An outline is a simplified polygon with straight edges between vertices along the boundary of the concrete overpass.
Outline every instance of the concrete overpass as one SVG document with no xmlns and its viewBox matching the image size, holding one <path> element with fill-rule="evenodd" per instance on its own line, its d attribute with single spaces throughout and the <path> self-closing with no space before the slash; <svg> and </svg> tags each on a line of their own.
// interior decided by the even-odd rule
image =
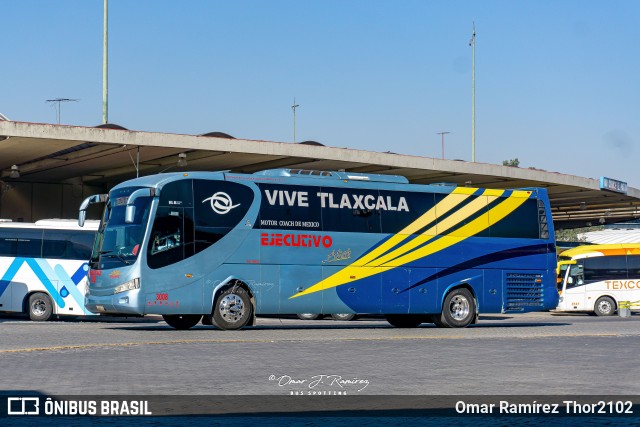
<svg viewBox="0 0 640 427">
<path fill-rule="evenodd" d="M 324 146 L 313 142 L 289 143 L 236 139 L 221 133 L 201 135 L 183 135 L 125 130 L 114 125 L 103 127 L 84 127 L 5 121 L 0 121 L 0 218 L 31 221 L 47 217 L 74 217 L 82 197 L 98 192 L 103 192 L 119 182 L 136 176 L 136 164 L 141 176 L 167 171 L 194 170 L 229 170 L 247 173 L 273 168 L 333 170 L 401 175 L 416 183 L 452 182 L 466 186 L 497 188 L 546 187 L 549 191 L 556 228 L 567 228 L 615 222 L 640 218 L 640 190 L 628 187 L 625 194 L 600 189 L 600 180 L 540 170 L 403 155 L 389 152 L 383 153 Z M 180 153 L 185 153 L 188 165 L 181 168 L 177 166 Z M 11 167 L 18 166 L 20 178 L 12 178 Z"/>
</svg>

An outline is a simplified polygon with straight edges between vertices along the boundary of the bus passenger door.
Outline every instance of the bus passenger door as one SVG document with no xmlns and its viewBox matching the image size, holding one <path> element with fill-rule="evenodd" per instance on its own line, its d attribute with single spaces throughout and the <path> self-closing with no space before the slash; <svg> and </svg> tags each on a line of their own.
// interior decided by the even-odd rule
<svg viewBox="0 0 640 427">
<path fill-rule="evenodd" d="M 569 271 L 566 277 L 566 284 L 563 293 L 563 299 L 564 305 L 567 311 L 579 311 L 592 310 L 593 308 L 589 309 L 586 304 L 586 290 L 584 278 L 584 269 L 582 263 L 580 262 L 570 266 Z"/>
</svg>

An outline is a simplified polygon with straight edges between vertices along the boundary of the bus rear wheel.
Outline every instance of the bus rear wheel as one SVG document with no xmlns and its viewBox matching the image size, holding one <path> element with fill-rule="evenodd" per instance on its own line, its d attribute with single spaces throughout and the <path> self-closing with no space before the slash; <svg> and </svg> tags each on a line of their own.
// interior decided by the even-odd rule
<svg viewBox="0 0 640 427">
<path fill-rule="evenodd" d="M 412 315 L 408 314 L 389 314 L 384 317 L 393 326 L 399 328 L 414 328 L 419 326 L 425 320 L 423 316 Z"/>
<path fill-rule="evenodd" d="M 476 314 L 476 306 L 474 297 L 468 289 L 464 288 L 457 288 L 450 292 L 446 297 L 444 301 L 442 311 L 440 316 L 434 316 L 434 324 L 439 327 L 454 328 L 461 328 L 466 327 L 474 321 Z"/>
<path fill-rule="evenodd" d="M 163 318 L 168 325 L 178 330 L 186 330 L 191 328 L 199 322 L 203 315 L 163 315 Z"/>
<path fill-rule="evenodd" d="M 252 304 L 250 298 L 246 289 L 240 286 L 230 286 L 218 293 L 213 306 L 213 321 L 220 329 L 227 330 L 235 330 L 240 329 L 248 324 L 251 318 L 252 312 Z"/>
<path fill-rule="evenodd" d="M 52 302 L 50 298 L 47 294 L 40 292 L 31 295 L 29 298 L 28 310 L 30 319 L 33 321 L 47 321 L 51 319 L 53 313 L 53 309 Z"/>
<path fill-rule="evenodd" d="M 613 299 L 607 296 L 603 296 L 597 300 L 594 309 L 595 314 L 598 316 L 610 316 L 614 314 L 616 309 L 616 305 Z"/>
<path fill-rule="evenodd" d="M 356 315 L 352 313 L 333 313 L 335 314 L 331 314 L 332 319 L 336 321 L 350 321 L 354 319 Z"/>
<path fill-rule="evenodd" d="M 322 316 L 321 314 L 313 313 L 299 313 L 296 315 L 299 319 L 304 320 L 316 320 L 321 318 Z"/>
</svg>

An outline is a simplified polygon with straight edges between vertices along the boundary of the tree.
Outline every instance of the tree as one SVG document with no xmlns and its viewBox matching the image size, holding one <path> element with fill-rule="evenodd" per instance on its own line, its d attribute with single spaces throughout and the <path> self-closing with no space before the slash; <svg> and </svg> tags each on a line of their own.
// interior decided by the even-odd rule
<svg viewBox="0 0 640 427">
<path fill-rule="evenodd" d="M 505 160 L 503 161 L 503 165 L 506 166 L 518 167 L 520 162 L 519 162 L 518 158 L 516 158 L 509 160 Z"/>
<path fill-rule="evenodd" d="M 594 231 L 599 231 L 604 229 L 604 226 L 594 226 L 590 227 L 586 227 L 570 229 L 558 229 L 555 233 L 556 241 L 564 241 L 583 242 L 587 242 L 585 237 L 578 237 L 578 234 Z"/>
</svg>

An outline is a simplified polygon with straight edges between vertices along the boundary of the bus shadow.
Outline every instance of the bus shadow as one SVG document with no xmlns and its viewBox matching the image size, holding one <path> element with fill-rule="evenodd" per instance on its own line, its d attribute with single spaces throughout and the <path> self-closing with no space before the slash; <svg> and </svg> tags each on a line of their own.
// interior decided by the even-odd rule
<svg viewBox="0 0 640 427">
<path fill-rule="evenodd" d="M 405 331 L 419 329 L 440 329 L 454 331 L 459 329 L 439 328 L 433 324 L 425 323 L 416 328 L 397 328 L 387 323 L 380 322 L 380 324 L 365 324 L 343 325 L 337 324 L 333 325 L 279 324 L 249 326 L 239 331 L 225 331 L 214 326 L 198 325 L 188 330 L 176 330 L 176 333 L 192 333 L 202 331 L 239 332 L 257 330 L 273 331 L 284 330 L 365 330 L 392 330 Z M 505 324 L 488 322 L 471 325 L 465 329 L 518 328 L 559 327 L 571 326 L 573 323 L 555 322 L 517 322 Z M 111 330 L 132 331 L 151 331 L 161 332 L 175 329 L 165 324 L 143 325 L 128 324 L 130 325 L 122 325 L 106 328 Z"/>
</svg>

